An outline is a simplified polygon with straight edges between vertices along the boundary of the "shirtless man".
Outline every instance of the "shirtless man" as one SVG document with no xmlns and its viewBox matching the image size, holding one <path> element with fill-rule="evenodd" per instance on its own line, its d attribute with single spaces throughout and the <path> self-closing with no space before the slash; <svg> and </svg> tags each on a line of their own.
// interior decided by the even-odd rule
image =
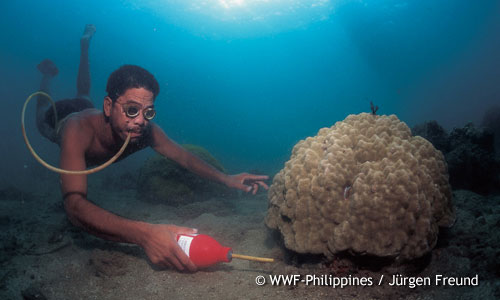
<svg viewBox="0 0 500 300">
<path fill-rule="evenodd" d="M 52 141 L 61 145 L 60 168 L 70 170 L 83 170 L 90 166 L 101 164 L 111 158 L 119 149 L 130 131 L 131 140 L 121 158 L 147 147 L 151 147 L 160 154 L 175 161 L 185 168 L 199 175 L 222 183 L 230 187 L 255 194 L 260 186 L 268 188 L 264 181 L 269 177 L 244 173 L 235 175 L 228 175 L 220 172 L 181 147 L 168 137 L 159 126 L 152 121 L 155 115 L 154 101 L 159 92 L 159 85 L 153 75 L 141 67 L 132 65 L 124 65 L 110 75 L 106 86 L 107 95 L 103 101 L 103 111 L 86 107 L 90 88 L 88 72 L 88 46 L 95 28 L 88 24 L 81 39 L 82 50 L 78 80 L 78 91 L 77 98 L 68 100 L 59 105 L 64 114 L 57 110 L 59 126 L 50 117 L 50 106 L 45 113 L 37 111 L 37 123 L 41 133 Z M 87 199 L 87 179 L 85 175 L 63 175 L 61 177 L 61 187 L 65 209 L 70 222 L 99 237 L 114 241 L 137 244 L 142 247 L 153 264 L 184 270 L 195 271 L 196 267 L 176 243 L 176 235 L 183 233 L 196 233 L 195 229 L 164 224 L 154 224 L 131 220 L 118 216 L 95 205 Z M 38 66 L 43 75 L 42 86 L 47 91 L 49 79 L 57 74 L 57 69 L 53 63 L 44 61 Z M 39 97 L 37 106 L 37 110 L 42 108 L 45 103 Z"/>
</svg>

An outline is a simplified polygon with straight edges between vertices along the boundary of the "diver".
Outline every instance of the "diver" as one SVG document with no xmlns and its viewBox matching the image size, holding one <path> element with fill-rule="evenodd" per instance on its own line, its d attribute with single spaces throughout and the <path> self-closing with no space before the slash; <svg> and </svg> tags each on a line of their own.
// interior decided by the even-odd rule
<svg viewBox="0 0 500 300">
<path fill-rule="evenodd" d="M 175 161 L 185 168 L 199 175 L 237 189 L 255 194 L 260 187 L 269 189 L 265 181 L 268 176 L 243 173 L 235 175 L 228 175 L 219 171 L 184 149 L 171 139 L 164 132 L 153 120 L 156 115 L 154 103 L 159 91 L 159 84 L 153 75 L 143 68 L 135 65 L 124 65 L 112 72 L 108 79 L 106 89 L 107 94 L 103 100 L 103 111 L 94 108 L 89 98 L 90 86 L 88 51 L 90 40 L 95 31 L 94 25 L 86 25 L 81 41 L 81 53 L 76 98 L 56 102 L 57 117 L 50 106 L 45 112 L 43 108 L 49 103 L 42 97 L 37 97 L 37 125 L 41 134 L 60 146 L 60 168 L 67 170 L 84 170 L 88 167 L 100 164 L 114 155 L 127 138 L 131 140 L 120 159 L 147 147 L 152 147 L 158 153 Z M 65 210 L 69 220 L 75 225 L 99 237 L 112 241 L 136 244 L 143 248 L 152 264 L 184 270 L 195 271 L 196 267 L 176 243 L 176 235 L 197 233 L 195 229 L 167 224 L 155 224 L 123 218 L 96 205 L 87 199 L 87 175 L 61 174 L 60 184 Z M 57 66 L 48 59 L 37 66 L 43 75 L 41 86 L 43 91 L 48 92 L 50 79 L 58 74 Z"/>
</svg>

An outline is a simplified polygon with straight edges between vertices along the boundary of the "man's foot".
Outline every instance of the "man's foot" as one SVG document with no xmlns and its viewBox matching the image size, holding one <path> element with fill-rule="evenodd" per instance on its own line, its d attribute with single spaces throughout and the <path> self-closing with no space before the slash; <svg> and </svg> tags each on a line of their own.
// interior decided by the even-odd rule
<svg viewBox="0 0 500 300">
<path fill-rule="evenodd" d="M 56 65 L 50 59 L 46 59 L 37 65 L 38 70 L 44 75 L 50 76 L 51 77 L 55 77 L 58 73 L 58 69 Z"/>
<path fill-rule="evenodd" d="M 96 32 L 96 28 L 95 25 L 91 24 L 87 24 L 84 29 L 83 36 L 82 34 L 81 40 L 81 44 L 87 46 L 89 45 L 90 40 L 95 32 Z"/>
</svg>

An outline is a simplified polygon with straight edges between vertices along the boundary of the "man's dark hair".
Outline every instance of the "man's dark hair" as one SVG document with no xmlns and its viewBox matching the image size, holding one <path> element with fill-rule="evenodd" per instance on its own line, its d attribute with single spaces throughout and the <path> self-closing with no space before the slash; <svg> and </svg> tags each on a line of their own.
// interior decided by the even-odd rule
<svg viewBox="0 0 500 300">
<path fill-rule="evenodd" d="M 106 88 L 106 92 L 113 102 L 130 88 L 143 88 L 153 93 L 155 99 L 159 92 L 159 85 L 156 79 L 150 72 L 143 68 L 135 65 L 124 65 L 113 72 L 109 76 Z"/>
</svg>

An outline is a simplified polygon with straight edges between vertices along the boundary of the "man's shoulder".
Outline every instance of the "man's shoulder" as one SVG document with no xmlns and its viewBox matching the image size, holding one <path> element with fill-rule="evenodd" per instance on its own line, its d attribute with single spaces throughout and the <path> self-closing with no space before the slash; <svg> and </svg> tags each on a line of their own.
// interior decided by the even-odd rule
<svg viewBox="0 0 500 300">
<path fill-rule="evenodd" d="M 81 110 L 83 111 L 73 113 L 67 116 L 66 120 L 64 125 L 82 126 L 82 127 L 87 126 L 91 126 L 98 123 L 100 118 L 102 118 L 102 112 L 94 108 L 88 108 L 90 109 Z"/>
<path fill-rule="evenodd" d="M 102 113 L 98 110 L 93 108 L 89 108 L 79 112 L 68 115 L 66 119 L 62 125 L 64 126 L 64 134 L 75 134 L 78 136 L 92 135 L 99 130 L 99 123 L 101 123 Z"/>
</svg>

